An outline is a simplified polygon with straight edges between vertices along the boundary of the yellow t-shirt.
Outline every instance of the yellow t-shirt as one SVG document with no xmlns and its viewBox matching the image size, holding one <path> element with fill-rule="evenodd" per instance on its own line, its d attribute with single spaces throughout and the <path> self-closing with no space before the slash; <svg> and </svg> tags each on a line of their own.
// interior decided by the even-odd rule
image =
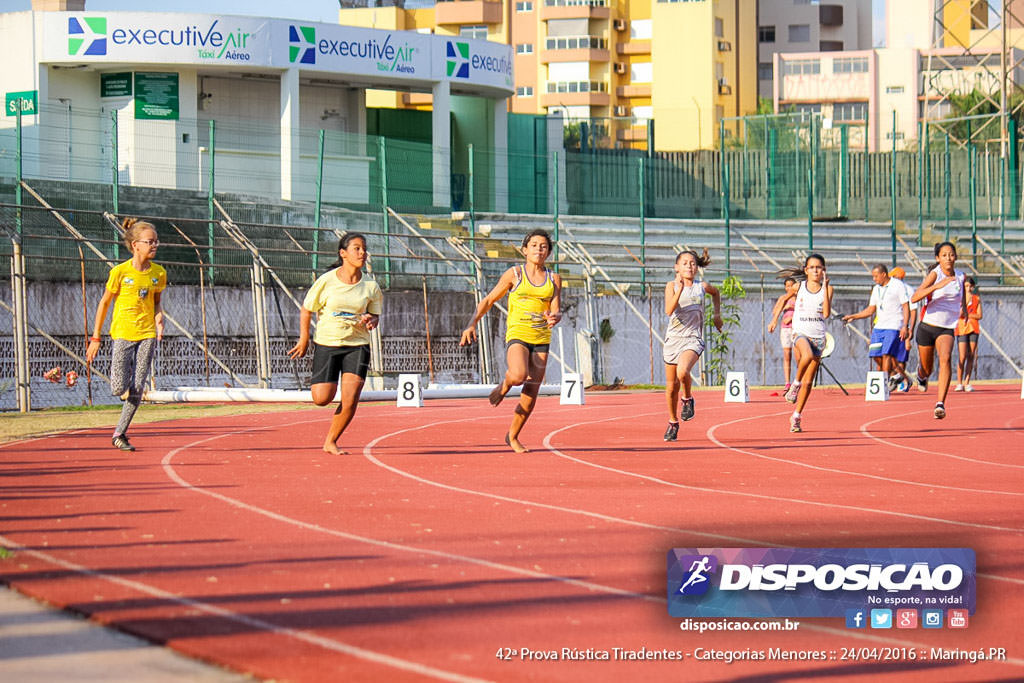
<svg viewBox="0 0 1024 683">
<path fill-rule="evenodd" d="M 333 269 L 318 278 L 306 295 L 303 304 L 304 308 L 318 314 L 314 343 L 324 346 L 357 346 L 370 344 L 370 332 L 362 325 L 358 325 L 359 317 L 364 313 L 380 315 L 382 308 L 382 293 L 378 284 L 364 276 L 359 282 L 352 284 L 341 283 L 337 275 L 339 269 Z"/>
<path fill-rule="evenodd" d="M 105 289 L 116 294 L 109 333 L 112 338 L 134 341 L 156 337 L 155 314 L 155 295 L 165 289 L 167 284 L 165 268 L 152 262 L 146 271 L 137 271 L 130 260 L 111 268 Z"/>
<path fill-rule="evenodd" d="M 516 273 L 519 280 L 508 294 L 508 314 L 506 332 L 506 342 L 514 339 L 532 344 L 549 344 L 551 339 L 551 331 L 543 314 L 548 311 L 554 294 L 554 287 L 550 271 L 546 270 L 543 282 L 537 286 L 530 281 L 523 268 L 516 266 Z"/>
</svg>

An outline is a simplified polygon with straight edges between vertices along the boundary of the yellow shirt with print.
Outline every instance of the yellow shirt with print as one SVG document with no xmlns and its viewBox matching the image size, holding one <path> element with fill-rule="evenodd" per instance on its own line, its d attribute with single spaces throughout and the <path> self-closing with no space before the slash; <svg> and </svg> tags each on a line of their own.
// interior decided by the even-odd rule
<svg viewBox="0 0 1024 683">
<path fill-rule="evenodd" d="M 359 282 L 352 284 L 341 283 L 337 275 L 337 269 L 333 269 L 318 278 L 306 295 L 303 304 L 304 308 L 318 315 L 314 341 L 317 345 L 334 347 L 366 345 L 370 343 L 370 334 L 364 325 L 358 325 L 360 316 L 365 313 L 380 315 L 382 308 L 382 293 L 378 284 L 364 276 Z"/>
<path fill-rule="evenodd" d="M 156 337 L 155 312 L 155 295 L 165 289 L 167 284 L 165 268 L 152 262 L 146 271 L 137 271 L 130 260 L 113 267 L 109 274 L 106 289 L 116 295 L 111 321 L 110 334 L 111 338 L 135 341 Z"/>
</svg>

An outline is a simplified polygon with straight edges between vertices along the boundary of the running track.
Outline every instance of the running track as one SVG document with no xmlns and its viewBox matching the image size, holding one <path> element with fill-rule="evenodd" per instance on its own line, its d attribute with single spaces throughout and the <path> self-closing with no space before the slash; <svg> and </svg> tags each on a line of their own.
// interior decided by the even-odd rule
<svg viewBox="0 0 1024 683">
<path fill-rule="evenodd" d="M 522 439 L 534 452 L 515 456 L 500 443 L 513 406 L 489 407 L 484 400 L 429 402 L 421 409 L 363 405 L 343 442 L 352 454 L 333 458 L 319 450 L 330 409 L 144 424 L 132 431 L 136 454 L 111 451 L 107 429 L 8 444 L 0 449 L 0 543 L 16 552 L 0 564 L 0 582 L 112 626 L 257 677 L 294 681 L 500 680 L 505 681 L 747 680 L 1024 680 L 1024 420 L 1017 386 L 985 386 L 972 395 L 950 394 L 948 419 L 932 419 L 933 395 L 901 394 L 882 404 L 818 388 L 804 413 L 805 433 L 788 433 L 789 405 L 758 390 L 749 404 L 724 404 L 720 392 L 697 393 L 697 419 L 682 425 L 680 443 L 665 444 L 662 394 L 590 393 L 585 407 L 559 406 L 555 398 L 543 398 Z M 972 547 L 978 558 L 978 608 L 967 630 L 851 630 L 839 619 L 804 619 L 798 632 L 687 634 L 665 610 L 665 551 L 690 546 Z M 1005 663 L 855 661 L 840 658 L 844 647 L 1008 648 Z M 494 655 L 502 648 L 678 650 L 691 655 L 680 662 L 504 661 Z M 838 655 L 825 661 L 698 661 L 694 650 L 766 650 L 774 647 Z"/>
</svg>

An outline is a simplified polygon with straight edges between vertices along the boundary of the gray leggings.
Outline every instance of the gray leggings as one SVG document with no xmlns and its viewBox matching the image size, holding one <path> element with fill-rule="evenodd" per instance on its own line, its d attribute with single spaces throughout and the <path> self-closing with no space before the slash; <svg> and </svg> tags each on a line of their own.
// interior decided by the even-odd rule
<svg viewBox="0 0 1024 683">
<path fill-rule="evenodd" d="M 125 391 L 129 392 L 124 404 L 120 418 L 114 432 L 114 437 L 125 434 L 139 406 L 148 376 L 156 344 L 155 337 L 136 341 L 113 339 L 110 381 L 111 391 L 114 396 L 122 396 Z"/>
</svg>

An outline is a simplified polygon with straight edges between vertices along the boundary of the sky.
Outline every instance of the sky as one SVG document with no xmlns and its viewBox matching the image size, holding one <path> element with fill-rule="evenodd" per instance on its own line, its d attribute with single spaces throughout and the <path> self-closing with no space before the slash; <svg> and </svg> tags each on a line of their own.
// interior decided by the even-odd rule
<svg viewBox="0 0 1024 683">
<path fill-rule="evenodd" d="M 238 14 L 308 20 L 329 23 L 337 23 L 339 4 L 337 0 L 292 0 L 288 3 L 277 0 L 247 0 L 243 3 L 236 0 L 176 0 L 172 3 L 137 0 L 86 0 L 86 7 L 91 10 L 150 11 L 168 11 L 172 5 L 174 12 L 189 13 Z M 885 42 L 884 26 L 885 0 L 873 0 L 873 45 L 877 46 Z M 0 11 L 18 11 L 31 9 L 31 0 L 0 0 Z"/>
</svg>

